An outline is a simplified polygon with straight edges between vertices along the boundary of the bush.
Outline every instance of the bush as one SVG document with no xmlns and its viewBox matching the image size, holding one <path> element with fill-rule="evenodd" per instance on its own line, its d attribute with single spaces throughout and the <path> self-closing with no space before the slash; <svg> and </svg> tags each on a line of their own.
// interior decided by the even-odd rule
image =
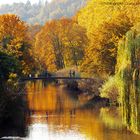
<svg viewBox="0 0 140 140">
<path fill-rule="evenodd" d="M 119 76 L 117 75 L 113 77 L 109 77 L 109 79 L 105 82 L 100 90 L 101 94 L 101 97 L 109 98 L 111 102 L 116 102 L 121 103 L 121 92 L 123 88 L 123 82 Z"/>
</svg>

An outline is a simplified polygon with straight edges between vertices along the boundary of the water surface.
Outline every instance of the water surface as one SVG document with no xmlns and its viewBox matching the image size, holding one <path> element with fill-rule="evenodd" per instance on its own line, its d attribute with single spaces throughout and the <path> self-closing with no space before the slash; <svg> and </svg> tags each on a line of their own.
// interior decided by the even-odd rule
<svg viewBox="0 0 140 140">
<path fill-rule="evenodd" d="M 128 131 L 125 127 L 122 122 L 121 113 L 119 108 L 84 108 L 84 104 L 77 95 L 77 92 L 67 90 L 62 86 L 58 86 L 53 83 L 49 83 L 41 81 L 36 82 L 27 82 L 27 98 L 30 111 L 27 117 L 27 137 L 18 137 L 16 139 L 35 140 L 140 140 L 140 136 L 134 134 Z M 2 137 L 6 139 L 9 137 Z"/>
</svg>

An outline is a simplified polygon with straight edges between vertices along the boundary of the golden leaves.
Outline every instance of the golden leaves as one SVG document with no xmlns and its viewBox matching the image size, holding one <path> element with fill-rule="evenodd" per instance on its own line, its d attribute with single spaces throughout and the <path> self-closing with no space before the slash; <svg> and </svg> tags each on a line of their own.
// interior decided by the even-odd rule
<svg viewBox="0 0 140 140">
<path fill-rule="evenodd" d="M 85 44 L 87 43 L 87 39 L 85 30 L 80 26 L 78 25 L 76 21 L 69 19 L 64 18 L 60 20 L 53 20 L 49 22 L 47 22 L 45 26 L 42 29 L 37 35 L 36 37 L 36 41 L 35 45 L 34 50 L 35 51 L 37 56 L 38 56 L 38 60 L 44 64 L 45 64 L 48 69 L 49 70 L 53 71 L 72 65 L 78 65 L 78 64 L 83 57 L 83 51 L 86 45 Z M 54 68 L 56 69 L 51 69 Z"/>
</svg>

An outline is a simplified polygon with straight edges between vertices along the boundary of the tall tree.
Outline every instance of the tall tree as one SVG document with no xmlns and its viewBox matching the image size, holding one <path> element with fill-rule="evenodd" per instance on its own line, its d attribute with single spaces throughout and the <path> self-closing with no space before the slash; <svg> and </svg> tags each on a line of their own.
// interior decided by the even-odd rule
<svg viewBox="0 0 140 140">
<path fill-rule="evenodd" d="M 86 50 L 86 56 L 81 67 L 81 70 L 86 73 L 93 75 L 93 74 L 97 74 L 102 76 L 104 74 L 108 74 L 109 75 L 114 73 L 115 71 L 117 49 L 117 46 L 118 40 L 123 37 L 128 30 L 137 22 L 139 18 L 139 14 L 136 13 L 140 10 L 138 4 L 136 7 L 137 1 L 133 0 L 134 1 L 127 0 L 125 1 L 121 0 L 111 1 L 111 0 L 103 2 L 102 0 L 96 1 L 98 0 L 92 0 L 88 2 L 87 6 L 82 9 L 77 15 L 77 19 L 79 24 L 84 27 L 86 28 L 89 41 L 89 45 Z"/>
<path fill-rule="evenodd" d="M 47 23 L 37 35 L 36 38 L 36 42 L 34 51 L 36 52 L 36 56 L 40 56 L 38 58 L 39 62 L 40 60 L 44 66 L 50 70 L 50 69 L 54 69 L 55 70 L 64 68 L 68 66 L 75 65 L 79 65 L 79 64 L 82 59 L 84 54 L 83 53 L 85 46 L 85 45 L 87 42 L 87 38 L 85 32 L 85 31 L 82 27 L 78 25 L 76 21 L 69 19 L 63 19 L 59 20 L 54 20 Z"/>
<path fill-rule="evenodd" d="M 20 19 L 18 16 L 10 14 L 5 14 L 7 15 L 1 15 L 0 18 L 0 50 L 8 54 L 9 55 L 11 55 L 17 59 L 20 60 L 21 66 L 22 64 L 23 72 L 24 74 L 28 73 L 30 69 L 29 66 L 30 65 L 29 58 L 30 60 L 29 46 L 27 33 L 27 29 L 28 29 L 26 24 L 22 21 Z"/>
</svg>

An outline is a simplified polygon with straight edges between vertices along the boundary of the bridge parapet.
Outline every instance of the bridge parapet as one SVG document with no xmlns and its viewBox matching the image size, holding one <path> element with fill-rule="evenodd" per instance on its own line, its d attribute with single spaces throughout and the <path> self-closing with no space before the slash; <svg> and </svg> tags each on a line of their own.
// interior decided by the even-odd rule
<svg viewBox="0 0 140 140">
<path fill-rule="evenodd" d="M 26 78 L 21 78 L 20 81 L 26 81 L 39 80 L 89 80 L 93 78 L 89 78 L 75 77 L 24 77 Z"/>
</svg>

